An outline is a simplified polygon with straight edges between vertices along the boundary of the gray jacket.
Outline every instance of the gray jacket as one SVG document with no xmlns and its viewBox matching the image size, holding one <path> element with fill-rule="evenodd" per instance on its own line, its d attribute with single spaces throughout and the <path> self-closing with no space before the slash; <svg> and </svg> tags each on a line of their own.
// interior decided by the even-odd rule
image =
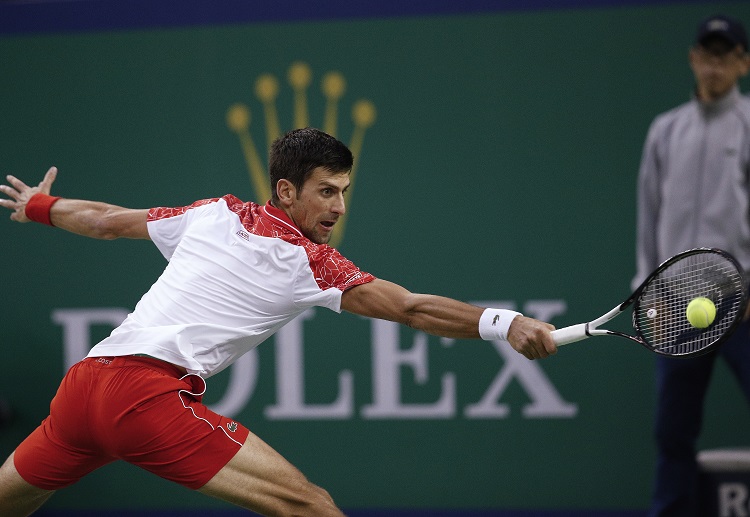
<svg viewBox="0 0 750 517">
<path fill-rule="evenodd" d="M 637 237 L 637 273 L 633 280 L 634 289 L 663 261 L 676 253 L 695 247 L 717 247 L 732 253 L 746 271 L 750 270 L 750 192 L 748 182 L 750 171 L 750 98 L 743 96 L 736 87 L 726 97 L 711 103 L 703 103 L 694 99 L 656 117 L 652 123 L 644 146 L 638 182 Z"/>
</svg>

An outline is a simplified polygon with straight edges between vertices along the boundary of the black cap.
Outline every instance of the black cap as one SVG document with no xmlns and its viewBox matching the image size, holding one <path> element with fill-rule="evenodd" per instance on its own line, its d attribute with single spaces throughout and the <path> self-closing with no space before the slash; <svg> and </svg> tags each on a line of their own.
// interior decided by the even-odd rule
<svg viewBox="0 0 750 517">
<path fill-rule="evenodd" d="M 699 25 L 695 40 L 695 44 L 702 44 L 712 37 L 718 37 L 728 41 L 734 46 L 741 45 L 746 52 L 748 49 L 748 42 L 746 32 L 741 22 L 732 18 L 721 15 L 717 15 L 706 19 Z"/>
</svg>

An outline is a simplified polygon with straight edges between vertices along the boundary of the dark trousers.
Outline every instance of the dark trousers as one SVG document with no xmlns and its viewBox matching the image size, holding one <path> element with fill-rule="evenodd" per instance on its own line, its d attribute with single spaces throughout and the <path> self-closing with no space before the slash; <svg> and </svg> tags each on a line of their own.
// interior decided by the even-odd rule
<svg viewBox="0 0 750 517">
<path fill-rule="evenodd" d="M 657 360 L 657 407 L 655 427 L 655 435 L 658 455 L 654 491 L 649 517 L 697 517 L 698 471 L 696 460 L 696 445 L 702 425 L 704 399 L 708 388 L 716 358 L 722 356 L 737 379 L 746 398 L 750 401 L 750 321 L 744 321 L 729 340 L 717 350 L 700 357 L 688 359 L 665 358 L 660 356 Z M 737 437 L 741 440 L 749 437 Z"/>
</svg>

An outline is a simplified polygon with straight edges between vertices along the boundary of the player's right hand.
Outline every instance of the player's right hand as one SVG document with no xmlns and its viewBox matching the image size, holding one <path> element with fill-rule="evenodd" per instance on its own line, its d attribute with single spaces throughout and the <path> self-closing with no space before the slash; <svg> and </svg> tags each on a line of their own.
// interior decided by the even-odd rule
<svg viewBox="0 0 750 517">
<path fill-rule="evenodd" d="M 513 320 L 508 331 L 508 341 L 515 350 L 531 360 L 545 358 L 557 352 L 557 347 L 550 333 L 555 327 L 548 323 L 520 315 L 518 315 Z"/>
</svg>

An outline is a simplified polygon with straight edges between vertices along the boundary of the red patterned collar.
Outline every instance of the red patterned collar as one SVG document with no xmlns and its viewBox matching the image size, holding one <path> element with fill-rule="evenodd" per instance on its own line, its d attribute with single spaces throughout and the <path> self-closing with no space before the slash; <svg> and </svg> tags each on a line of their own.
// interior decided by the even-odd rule
<svg viewBox="0 0 750 517">
<path fill-rule="evenodd" d="M 271 204 L 270 199 L 262 208 L 265 214 L 278 223 L 300 236 L 304 238 L 304 236 L 297 226 L 292 222 L 287 213 Z"/>
</svg>

